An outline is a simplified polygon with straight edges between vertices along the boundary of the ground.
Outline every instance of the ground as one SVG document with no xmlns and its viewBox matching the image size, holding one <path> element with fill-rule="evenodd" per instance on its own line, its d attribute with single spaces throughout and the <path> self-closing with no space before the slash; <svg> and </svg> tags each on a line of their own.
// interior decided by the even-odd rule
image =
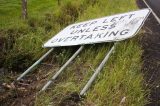
<svg viewBox="0 0 160 106">
<path fill-rule="evenodd" d="M 112 45 L 112 43 L 108 44 L 87 45 L 83 51 L 56 81 L 42 94 L 38 94 L 38 92 L 46 82 L 75 51 L 79 47 L 71 48 L 62 48 L 60 49 L 56 48 L 52 54 L 32 73 L 28 74 L 24 79 L 19 82 L 16 82 L 13 86 L 12 82 L 28 67 L 23 67 L 17 68 L 17 66 L 21 66 L 21 64 L 30 62 L 29 66 L 45 52 L 41 52 L 41 46 L 44 42 L 47 39 L 64 27 L 68 24 L 75 22 L 101 17 L 118 13 L 129 12 L 127 11 L 137 10 L 136 3 L 134 0 L 127 0 L 127 2 L 122 0 L 114 0 L 114 3 L 110 0 L 92 0 L 92 2 L 85 0 L 78 0 L 75 2 L 68 0 L 62 6 L 54 6 L 57 10 L 53 14 L 48 11 L 44 14 L 40 14 L 42 19 L 35 17 L 30 19 L 26 22 L 19 24 L 20 28 L 14 27 L 8 30 L 8 25 L 3 26 L 4 22 L 1 24 L 3 27 L 0 34 L 17 35 L 18 32 L 18 38 L 12 42 L 17 42 L 9 48 L 14 50 L 9 52 L 17 56 L 13 56 L 17 63 L 16 68 L 19 72 L 12 71 L 5 68 L 1 68 L 2 76 L 3 79 L 0 86 L 1 91 L 0 100 L 1 104 L 5 106 L 11 105 L 12 106 L 23 105 L 30 106 L 34 105 L 39 106 L 51 105 L 70 106 L 82 105 L 83 106 L 115 106 L 119 105 L 130 106 L 141 106 L 146 105 L 158 104 L 158 95 L 154 94 L 159 90 L 158 79 L 158 75 L 159 63 L 159 51 L 158 47 L 159 41 L 157 25 L 155 29 L 156 22 L 152 20 L 153 17 L 148 19 L 145 25 L 138 35 L 131 39 L 119 43 L 114 54 L 111 57 L 96 81 L 88 92 L 84 98 L 79 98 L 79 92 L 83 87 L 92 74 L 94 70 L 99 64 L 104 57 L 104 55 Z M 36 11 L 48 10 L 44 5 L 44 1 L 34 1 L 33 5 L 42 4 L 37 6 L 29 6 L 33 7 L 31 17 Z M 51 4 L 51 0 L 48 0 L 48 4 L 45 5 L 49 7 L 49 10 L 52 10 Z M 18 56 L 23 56 L 18 54 L 26 53 L 23 58 L 17 59 Z M 152 82 L 156 82 L 154 86 L 152 86 Z M 3 48 L 3 42 L 0 46 Z M 74 18 L 70 17 L 74 14 Z M 151 88 L 151 94 L 149 89 L 147 88 Z M 31 55 L 31 58 L 26 57 Z M 16 8 L 17 12 L 20 10 Z M 153 102 L 149 104 L 148 101 Z M 10 74 L 6 74 L 8 71 Z"/>
<path fill-rule="evenodd" d="M 151 103 L 146 106 L 156 106 L 160 105 L 160 86 L 159 88 L 160 80 L 160 46 L 160 25 L 157 21 L 152 14 L 151 14 L 147 20 L 144 27 L 145 32 L 142 38 L 140 43 L 141 43 L 143 50 L 144 50 L 142 55 L 143 65 L 142 70 L 145 76 L 145 81 L 144 85 L 150 89 L 151 89 L 151 93 L 148 96 L 150 100 Z M 140 0 L 138 0 L 138 6 L 141 8 L 146 8 L 145 4 Z"/>
</svg>

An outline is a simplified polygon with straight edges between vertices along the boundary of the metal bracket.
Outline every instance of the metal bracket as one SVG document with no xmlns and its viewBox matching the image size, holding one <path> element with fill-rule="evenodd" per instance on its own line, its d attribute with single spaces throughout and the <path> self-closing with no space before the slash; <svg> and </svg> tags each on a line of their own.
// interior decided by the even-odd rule
<svg viewBox="0 0 160 106">
<path fill-rule="evenodd" d="M 48 81 L 43 87 L 40 91 L 40 92 L 45 91 L 54 80 L 58 77 L 69 64 L 69 62 L 70 64 L 72 60 L 83 50 L 84 46 L 81 46 L 72 56 L 60 69 L 61 70 L 57 71 L 57 73 L 51 78 L 52 79 Z"/>
<path fill-rule="evenodd" d="M 99 66 L 95 71 L 94 73 L 87 83 L 81 91 L 80 94 L 80 96 L 83 96 L 86 92 L 91 86 L 94 81 L 104 66 L 105 64 L 108 60 L 112 52 L 114 51 L 116 43 L 112 46 L 112 47 L 109 52 L 108 51 L 105 57 Z"/>
<path fill-rule="evenodd" d="M 18 81 L 28 73 L 31 71 L 33 71 L 33 68 L 36 66 L 46 57 L 55 49 L 53 48 L 52 48 L 46 53 L 38 60 L 31 66 L 23 73 L 17 78 L 17 82 Z"/>
</svg>

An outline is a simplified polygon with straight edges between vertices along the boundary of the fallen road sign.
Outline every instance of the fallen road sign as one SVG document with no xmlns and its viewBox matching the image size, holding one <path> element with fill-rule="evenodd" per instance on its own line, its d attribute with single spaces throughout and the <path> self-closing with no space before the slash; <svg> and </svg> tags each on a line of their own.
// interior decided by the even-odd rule
<svg viewBox="0 0 160 106">
<path fill-rule="evenodd" d="M 80 45 L 97 43 L 108 42 L 112 42 L 124 40 L 133 37 L 139 31 L 143 24 L 146 19 L 150 13 L 150 9 L 141 9 L 143 10 L 139 10 L 126 13 L 109 16 L 97 19 L 87 21 L 74 24 L 70 25 L 56 35 L 43 45 L 43 47 L 52 47 L 67 46 Z"/>
</svg>

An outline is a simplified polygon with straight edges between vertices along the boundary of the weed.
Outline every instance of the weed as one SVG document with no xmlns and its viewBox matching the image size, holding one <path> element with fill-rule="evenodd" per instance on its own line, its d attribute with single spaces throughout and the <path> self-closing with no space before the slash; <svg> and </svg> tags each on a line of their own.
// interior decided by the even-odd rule
<svg viewBox="0 0 160 106">
<path fill-rule="evenodd" d="M 0 36 L 0 41 L 1 39 L 6 42 L 3 42 L 0 47 L 3 48 L 2 57 L 0 63 L 5 63 L 0 67 L 6 67 L 12 70 L 20 71 L 25 69 L 41 56 L 47 49 L 42 49 L 41 45 L 67 25 L 75 22 L 76 21 L 82 21 L 114 14 L 124 12 L 130 11 L 136 9 L 135 0 L 75 0 L 77 1 L 69 0 L 63 0 L 60 5 L 56 5 L 57 3 L 50 0 L 45 1 L 41 0 L 34 1 L 30 0 L 29 3 L 29 19 L 25 21 L 22 21 L 17 13 L 20 12 L 20 4 L 16 4 L 16 5 L 12 7 L 15 12 L 12 14 L 6 15 L 6 9 L 3 10 L 1 6 L 0 10 L 4 15 L 3 22 L 0 22 L 1 27 Z M 134 38 L 135 39 L 120 42 L 117 46 L 115 52 L 111 57 L 102 71 L 95 82 L 89 90 L 84 101 L 79 104 L 92 104 L 100 106 L 110 106 L 119 105 L 123 99 L 123 105 L 133 106 L 142 105 L 146 104 L 146 91 L 143 87 L 143 76 L 140 71 L 141 62 L 140 58 L 142 52 L 137 41 L 138 37 Z M 83 51 L 65 71 L 50 88 L 45 93 L 41 94 L 36 97 L 35 105 L 39 106 L 50 105 L 58 105 L 63 99 L 66 95 L 71 94 L 76 91 L 80 91 L 84 86 L 93 73 L 96 68 L 102 60 L 107 51 L 109 50 L 113 43 L 106 43 L 104 44 L 86 45 Z M 68 58 L 74 53 L 77 47 L 71 48 L 55 48 L 53 58 L 56 64 L 63 65 Z M 8 6 L 11 3 L 7 0 L 5 1 L 2 2 L 8 2 Z M 10 17 L 14 17 L 13 19 L 9 19 Z M 10 6 L 7 7 L 11 8 Z"/>
</svg>

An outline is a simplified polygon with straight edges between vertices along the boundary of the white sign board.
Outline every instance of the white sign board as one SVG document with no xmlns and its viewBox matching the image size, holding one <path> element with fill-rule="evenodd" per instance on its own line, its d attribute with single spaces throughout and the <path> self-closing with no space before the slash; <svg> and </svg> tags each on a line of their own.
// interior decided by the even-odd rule
<svg viewBox="0 0 160 106">
<path fill-rule="evenodd" d="M 150 10 L 148 9 L 142 9 L 144 10 L 140 10 L 126 13 L 120 14 L 115 15 L 101 18 L 87 21 L 74 24 L 70 25 L 60 32 L 55 36 L 49 40 L 49 41 L 44 44 L 44 47 L 52 47 L 65 46 L 80 45 L 97 43 L 104 42 L 110 42 L 119 41 L 133 37 L 140 29 L 146 19 L 150 13 Z"/>
</svg>

